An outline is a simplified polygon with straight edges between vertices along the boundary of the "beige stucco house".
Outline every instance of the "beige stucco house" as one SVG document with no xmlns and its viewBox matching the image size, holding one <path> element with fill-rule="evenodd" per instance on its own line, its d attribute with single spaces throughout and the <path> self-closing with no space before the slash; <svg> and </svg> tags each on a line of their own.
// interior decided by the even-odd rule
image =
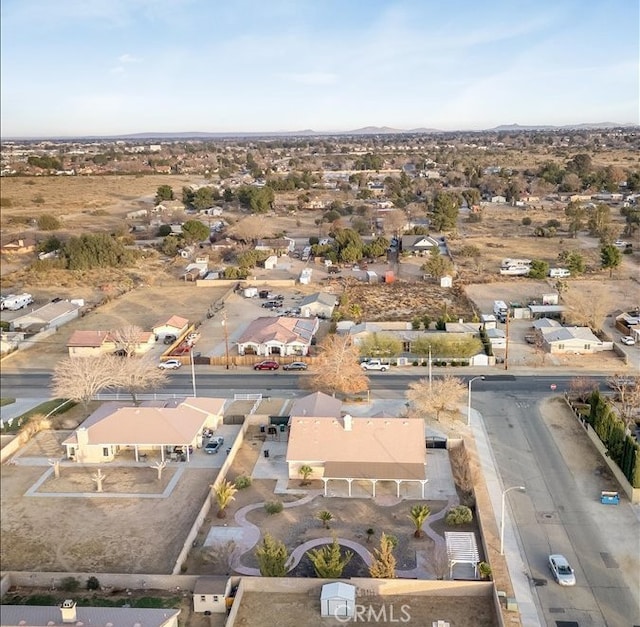
<svg viewBox="0 0 640 627">
<path fill-rule="evenodd" d="M 83 330 L 76 330 L 72 334 L 67 343 L 68 352 L 70 357 L 86 357 L 84 356 L 96 357 L 105 354 L 111 354 L 115 352 L 119 349 L 119 344 L 111 332 L 107 331 Z M 150 332 L 141 332 L 138 341 L 133 350 L 135 355 L 141 355 L 147 352 L 153 347 L 156 342 L 154 333 Z"/>
<path fill-rule="evenodd" d="M 189 325 L 189 321 L 182 317 L 173 314 L 169 319 L 158 322 L 152 329 L 153 332 L 158 339 L 161 340 L 168 335 L 173 335 L 177 337 L 185 333 Z"/>
<path fill-rule="evenodd" d="M 612 350 L 613 346 L 613 342 L 604 342 L 594 335 L 590 328 L 586 327 L 546 327 L 538 330 L 542 333 L 544 347 L 552 354 L 589 354 L 606 350 Z"/>
<path fill-rule="evenodd" d="M 380 481 L 391 481 L 396 483 L 398 498 L 402 482 L 420 482 L 424 498 L 424 487 L 427 481 L 426 472 L 426 453 L 424 423 L 423 419 L 399 418 L 354 417 L 347 415 L 340 418 L 329 417 L 291 416 L 289 423 L 290 431 L 286 458 L 290 479 L 298 478 L 301 466 L 308 465 L 313 469 L 313 478 L 323 480 L 326 497 L 329 481 L 347 481 L 349 497 L 353 481 L 370 481 L 373 498 L 376 492 L 376 484 Z"/>
<path fill-rule="evenodd" d="M 224 399 L 187 397 L 189 398 L 147 401 L 136 407 L 120 402 L 105 403 L 83 422 L 62 444 L 66 448 L 66 458 L 82 463 L 101 463 L 113 461 L 121 450 L 132 450 L 137 462 L 141 451 L 160 451 L 160 457 L 164 461 L 166 447 L 184 446 L 189 461 L 189 447 L 201 446 L 204 428 L 216 430 L 223 420 Z"/>
</svg>

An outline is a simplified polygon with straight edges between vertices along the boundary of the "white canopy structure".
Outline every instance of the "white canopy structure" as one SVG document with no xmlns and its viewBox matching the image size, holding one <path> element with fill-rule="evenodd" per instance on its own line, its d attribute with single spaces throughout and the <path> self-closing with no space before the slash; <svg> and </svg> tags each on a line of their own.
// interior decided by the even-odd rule
<svg viewBox="0 0 640 627">
<path fill-rule="evenodd" d="M 477 578 L 477 567 L 479 560 L 479 555 L 474 532 L 445 532 L 445 537 L 447 554 L 449 566 L 449 577 L 453 578 L 452 574 L 455 564 L 468 564 L 472 566 L 474 577 Z"/>
</svg>

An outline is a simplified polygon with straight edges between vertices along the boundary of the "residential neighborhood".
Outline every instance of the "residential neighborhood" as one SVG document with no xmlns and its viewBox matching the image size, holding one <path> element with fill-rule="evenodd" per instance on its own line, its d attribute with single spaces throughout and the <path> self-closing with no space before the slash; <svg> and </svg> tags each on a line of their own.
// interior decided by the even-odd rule
<svg viewBox="0 0 640 627">
<path fill-rule="evenodd" d="M 2 286 L 2 581 L 3 625 L 106 622 L 167 625 L 326 624 L 349 618 L 366 603 L 372 612 L 403 610 L 416 625 L 548 625 L 561 605 L 585 624 L 617 624 L 634 610 L 639 563 L 631 558 L 640 496 L 640 326 L 637 167 L 616 165 L 639 140 L 635 130 L 372 135 L 324 138 L 120 141 L 10 141 L 2 144 L 3 207 Z M 45 202 L 31 221 L 20 222 L 25 184 L 53 199 L 61 180 L 73 193 L 63 202 Z M 588 564 L 606 554 L 611 560 L 593 570 L 616 590 L 617 607 L 601 599 Z M 549 563 L 556 554 L 568 561 L 575 585 L 565 587 Z M 569 521 L 567 510 L 588 512 L 590 546 Z M 84 603 L 93 595 L 120 603 L 113 618 Z M 108 209 L 87 210 L 95 193 L 111 200 Z M 47 596 L 39 614 L 28 602 L 32 591 Z M 564 174 L 550 184 L 550 153 Z M 299 607 L 299 620 L 281 618 L 289 606 Z M 556 153 L 533 150 L 543 138 Z M 108 185 L 123 186 L 114 199 Z"/>
</svg>

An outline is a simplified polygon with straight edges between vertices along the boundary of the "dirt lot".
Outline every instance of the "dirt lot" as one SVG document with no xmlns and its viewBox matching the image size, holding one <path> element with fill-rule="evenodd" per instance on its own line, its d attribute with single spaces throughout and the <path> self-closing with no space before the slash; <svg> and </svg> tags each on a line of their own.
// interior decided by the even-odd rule
<svg viewBox="0 0 640 627">
<path fill-rule="evenodd" d="M 0 519 L 3 539 L 0 552 L 3 568 L 10 570 L 34 570 L 72 572 L 122 572 L 165 573 L 171 570 L 186 536 L 215 476 L 216 470 L 186 469 L 169 498 L 85 497 L 24 496 L 28 489 L 48 470 L 48 466 L 3 465 L 1 469 Z M 106 466 L 103 470 L 106 477 L 104 489 L 120 493 L 135 491 L 156 494 L 159 489 L 155 469 L 141 469 L 137 472 Z M 96 471 L 71 470 L 63 467 L 60 480 L 48 479 L 38 493 L 51 492 L 54 487 L 71 491 L 92 491 L 96 489 L 89 475 Z M 162 485 L 169 481 L 173 471 L 169 470 L 163 478 Z"/>
</svg>

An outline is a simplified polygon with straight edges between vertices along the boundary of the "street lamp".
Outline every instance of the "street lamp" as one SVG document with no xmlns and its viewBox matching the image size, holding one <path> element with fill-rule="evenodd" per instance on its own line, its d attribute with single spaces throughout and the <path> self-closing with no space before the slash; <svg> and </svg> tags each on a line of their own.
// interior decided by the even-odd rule
<svg viewBox="0 0 640 627">
<path fill-rule="evenodd" d="M 192 380 L 193 397 L 196 398 L 197 396 L 196 389 L 195 368 L 193 350 L 193 346 L 191 346 L 189 352 L 190 356 L 190 360 Z"/>
<path fill-rule="evenodd" d="M 501 506 L 501 514 L 500 537 L 500 555 L 504 555 L 504 527 L 505 523 L 504 519 L 505 513 L 505 498 L 507 493 L 512 490 L 517 490 L 520 492 L 526 492 L 526 488 L 523 486 L 512 486 L 502 491 Z"/>
<path fill-rule="evenodd" d="M 467 426 L 470 426 L 471 422 L 471 385 L 473 381 L 478 380 L 485 380 L 485 376 L 484 375 L 471 378 L 468 383 L 468 394 L 467 417 Z"/>
</svg>

